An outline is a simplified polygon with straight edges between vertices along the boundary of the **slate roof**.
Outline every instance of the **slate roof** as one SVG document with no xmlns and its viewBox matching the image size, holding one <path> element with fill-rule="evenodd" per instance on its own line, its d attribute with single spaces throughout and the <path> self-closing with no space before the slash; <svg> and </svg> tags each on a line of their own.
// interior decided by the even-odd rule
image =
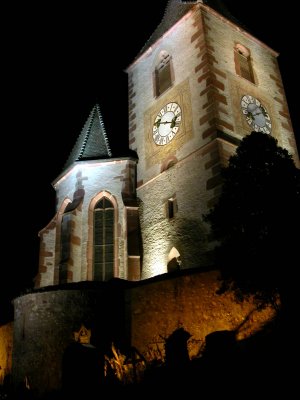
<svg viewBox="0 0 300 400">
<path fill-rule="evenodd" d="M 137 56 L 139 56 L 142 54 L 162 36 L 166 32 L 178 21 L 198 2 L 196 1 L 186 1 L 186 2 L 179 0 L 168 0 L 168 2 L 161 22 L 156 29 Z M 223 3 L 222 0 L 203 0 L 202 3 L 207 5 L 215 10 L 231 21 L 243 27 L 243 26 L 235 17 L 231 15 L 227 8 Z"/>
<path fill-rule="evenodd" d="M 92 159 L 106 159 L 112 156 L 101 114 L 100 109 L 97 103 L 92 109 L 88 118 L 74 146 L 64 167 L 65 170 L 67 168 L 76 161 L 80 161 Z"/>
</svg>

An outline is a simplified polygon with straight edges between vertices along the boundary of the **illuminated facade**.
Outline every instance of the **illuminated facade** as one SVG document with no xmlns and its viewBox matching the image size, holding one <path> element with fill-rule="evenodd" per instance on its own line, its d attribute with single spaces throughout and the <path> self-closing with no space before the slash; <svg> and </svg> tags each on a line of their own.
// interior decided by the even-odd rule
<svg viewBox="0 0 300 400">
<path fill-rule="evenodd" d="M 169 0 L 163 19 L 138 56 L 128 68 L 129 84 L 129 145 L 135 157 L 114 158 L 111 153 L 98 105 L 93 108 L 62 172 L 53 184 L 57 194 L 57 211 L 54 217 L 40 233 L 41 240 L 39 270 L 35 284 L 36 290 L 15 300 L 13 375 L 16 383 L 21 383 L 25 373 L 36 388 L 60 389 L 62 354 L 83 325 L 89 332 L 92 344 L 100 347 L 120 337 L 143 351 L 162 335 L 167 338 L 181 323 L 198 342 L 203 342 L 206 335 L 217 330 L 236 330 L 253 310 L 253 302 L 237 305 L 229 295 L 215 296 L 220 284 L 217 271 L 201 272 L 212 269 L 210 254 L 212 246 L 207 237 L 207 227 L 201 218 L 215 202 L 220 192 L 220 171 L 242 138 L 253 130 L 269 133 L 298 160 L 297 150 L 276 58 L 278 54 L 245 31 L 224 8 L 210 8 L 210 1 L 191 1 Z M 164 274 L 178 270 L 190 270 L 198 267 L 200 272 L 185 271 L 177 276 Z M 269 311 L 257 317 L 260 327 L 269 316 Z M 258 327 L 248 326 L 242 338 L 252 333 Z"/>
<path fill-rule="evenodd" d="M 131 280 L 148 278 L 179 268 L 209 267 L 211 245 L 207 239 L 207 228 L 201 218 L 215 202 L 220 191 L 220 168 L 234 151 L 240 140 L 254 129 L 275 136 L 280 145 L 288 149 L 298 163 L 297 150 L 276 58 L 278 54 L 242 29 L 224 8 L 215 10 L 209 7 L 209 2 L 170 0 L 162 21 L 132 64 L 128 67 L 129 85 L 129 147 L 137 153 L 137 158 L 112 158 L 98 106 L 94 107 L 76 143 L 64 171 L 53 184 L 57 194 L 57 213 L 49 225 L 40 232 L 41 244 L 39 273 L 36 282 L 36 288 L 55 284 L 95 280 L 107 280 L 113 277 Z"/>
<path fill-rule="evenodd" d="M 136 59 L 129 67 L 130 147 L 138 152 L 139 160 L 137 171 L 137 196 L 142 201 L 141 223 L 144 255 L 142 277 L 148 277 L 168 271 L 168 257 L 173 246 L 180 252 L 181 268 L 208 266 L 210 261 L 206 254 L 210 247 L 206 240 L 206 230 L 201 217 L 214 203 L 220 191 L 220 168 L 234 151 L 239 141 L 254 129 L 273 135 L 281 146 L 286 147 L 298 163 L 297 150 L 276 59 L 278 54 L 242 29 L 224 9 L 223 15 L 198 1 L 183 5 L 180 1 L 172 0 L 168 4 L 163 20 Z M 175 209 L 170 219 L 169 214 L 170 199 L 174 200 Z M 172 112 L 179 107 L 181 112 L 177 116 Z M 161 71 L 158 79 L 157 70 Z"/>
</svg>

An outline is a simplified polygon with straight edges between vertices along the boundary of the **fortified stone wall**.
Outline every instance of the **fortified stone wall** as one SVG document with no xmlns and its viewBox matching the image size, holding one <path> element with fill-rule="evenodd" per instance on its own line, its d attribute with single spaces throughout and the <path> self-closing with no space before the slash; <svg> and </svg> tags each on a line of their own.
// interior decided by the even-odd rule
<svg viewBox="0 0 300 400">
<path fill-rule="evenodd" d="M 216 295 L 221 284 L 217 271 L 201 272 L 194 269 L 159 276 L 151 279 L 133 283 L 128 281 L 116 280 L 103 283 L 85 282 L 46 289 L 19 297 L 14 301 L 15 309 L 13 362 L 13 382 L 17 387 L 26 378 L 31 388 L 37 396 L 61 388 L 64 374 L 63 366 L 64 356 L 70 353 L 70 349 L 74 343 L 74 332 L 78 332 L 82 325 L 91 330 L 91 344 L 102 354 L 109 354 L 112 341 L 119 348 L 124 349 L 123 345 L 132 345 L 150 359 L 157 350 L 164 351 L 164 340 L 177 329 L 182 327 L 192 335 L 188 342 L 190 359 L 197 355 L 205 343 L 205 336 L 214 331 L 227 330 L 236 331 L 236 339 L 242 339 L 251 335 L 261 328 L 274 314 L 273 309 L 267 308 L 259 312 L 251 299 L 238 304 L 230 294 Z M 79 364 L 74 367 L 84 369 L 89 366 Z"/>
<path fill-rule="evenodd" d="M 262 328 L 264 324 L 272 318 L 274 311 L 271 307 L 258 311 L 252 299 L 239 303 L 235 301 L 232 294 L 224 294 L 220 295 L 216 293 L 221 284 L 218 271 L 205 272 L 187 271 L 184 275 L 173 277 L 166 275 L 142 282 L 127 292 L 127 299 L 131 312 L 131 343 L 149 359 L 157 350 L 164 351 L 164 338 L 166 338 L 177 329 L 182 327 L 192 335 L 188 343 L 190 358 L 196 356 L 205 343 L 205 336 L 214 331 L 227 330 L 236 330 L 237 339 L 244 339 Z"/>
<path fill-rule="evenodd" d="M 110 348 L 112 340 L 118 343 L 125 339 L 124 326 L 122 290 L 116 290 L 113 281 L 112 284 L 102 285 L 91 284 L 79 285 L 69 284 L 64 288 L 55 287 L 46 291 L 42 291 L 22 296 L 14 300 L 15 313 L 13 363 L 13 383 L 16 388 L 24 381 L 25 377 L 34 393 L 38 396 L 50 391 L 59 390 L 62 385 L 64 355 L 75 341 L 73 332 L 78 332 L 82 325 L 91 330 L 91 344 L 103 352 Z M 78 369 L 86 367 L 83 365 L 78 365 Z"/>
</svg>

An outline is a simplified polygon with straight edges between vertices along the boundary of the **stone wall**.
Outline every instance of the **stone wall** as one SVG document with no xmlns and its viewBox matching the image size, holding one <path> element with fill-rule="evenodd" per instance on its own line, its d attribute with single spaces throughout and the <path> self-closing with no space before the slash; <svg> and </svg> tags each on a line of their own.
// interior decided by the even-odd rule
<svg viewBox="0 0 300 400">
<path fill-rule="evenodd" d="M 289 114 L 287 102 L 277 60 L 278 54 L 265 44 L 227 20 L 212 10 L 202 6 L 202 10 L 205 39 L 208 51 L 211 76 L 206 77 L 206 79 L 218 81 L 214 91 L 219 96 L 214 101 L 218 103 L 218 117 L 222 120 L 219 124 L 224 131 L 239 139 L 250 132 L 252 128 L 247 123 L 241 112 L 240 100 L 243 95 L 248 94 L 257 98 L 266 108 L 270 116 L 272 125 L 272 136 L 278 139 L 279 145 L 287 149 L 294 157 L 295 161 L 298 165 L 298 154 Z M 234 48 L 237 43 L 249 49 L 255 84 L 237 75 L 234 57 Z"/>
<path fill-rule="evenodd" d="M 182 268 L 189 268 L 208 265 L 210 261 L 206 253 L 209 249 L 207 238 L 207 227 L 202 220 L 202 216 L 207 210 L 207 204 L 210 195 L 206 188 L 208 172 L 206 166 L 211 159 L 209 152 L 199 150 L 186 159 L 179 162 L 171 168 L 164 171 L 154 180 L 149 182 L 138 189 L 138 195 L 141 201 L 140 212 L 144 256 L 143 261 L 142 277 L 147 278 L 167 272 L 168 258 L 171 250 L 174 246 L 180 254 Z M 168 218 L 168 201 L 171 197 L 177 203 L 174 217 Z"/>
<path fill-rule="evenodd" d="M 236 339 L 244 339 L 262 328 L 265 323 L 273 317 L 274 311 L 271 307 L 258 312 L 252 298 L 239 304 L 230 293 L 219 295 L 215 292 L 220 288 L 221 282 L 217 271 L 201 272 L 195 270 L 174 276 L 166 275 L 142 282 L 127 292 L 127 301 L 130 306 L 131 336 L 132 344 L 147 357 L 151 358 L 150 354 L 154 354 L 158 347 L 163 353 L 164 349 L 164 339 L 181 326 L 192 335 L 188 343 L 190 358 L 196 356 L 205 343 L 205 336 L 214 331 L 227 330 L 236 330 Z"/>
<path fill-rule="evenodd" d="M 238 304 L 230 294 L 216 295 L 220 282 L 217 271 L 203 272 L 194 269 L 158 276 L 151 279 L 138 282 L 130 282 L 122 280 L 115 280 L 103 283 L 85 282 L 43 289 L 20 297 L 14 300 L 15 312 L 13 360 L 13 382 L 17 386 L 26 379 L 37 397 L 49 391 L 59 390 L 62 386 L 64 357 L 74 343 L 74 332 L 78 332 L 82 325 L 91 330 L 91 344 L 102 354 L 109 354 L 113 341 L 119 349 L 124 349 L 128 345 L 132 345 L 150 359 L 157 350 L 164 351 L 164 339 L 171 335 L 175 330 L 181 327 L 190 333 L 191 337 L 188 343 L 190 359 L 197 355 L 205 343 L 205 336 L 214 331 L 227 330 L 235 330 L 237 339 L 246 338 L 258 330 L 273 316 L 273 309 L 269 308 L 259 312 L 251 299 Z M 74 368 L 83 369 L 88 368 L 82 363 Z"/>
<path fill-rule="evenodd" d="M 13 338 L 13 322 L 0 326 L 0 385 L 3 383 L 5 376 L 10 375 L 12 370 L 12 358 Z"/>
<path fill-rule="evenodd" d="M 66 285 L 66 289 L 54 287 L 50 289 L 22 296 L 14 300 L 15 313 L 13 363 L 13 383 L 16 388 L 27 378 L 29 384 L 34 393 L 39 396 L 46 392 L 60 389 L 62 384 L 62 367 L 64 355 L 74 342 L 74 332 L 78 332 L 82 324 L 88 329 L 91 329 L 91 343 L 102 353 L 108 351 L 112 341 L 119 343 L 125 340 L 124 326 L 123 299 L 122 290 L 116 290 L 115 283 L 93 286 L 93 283 L 76 286 L 71 284 Z M 85 365 L 78 365 L 78 369 L 85 368 Z"/>
</svg>

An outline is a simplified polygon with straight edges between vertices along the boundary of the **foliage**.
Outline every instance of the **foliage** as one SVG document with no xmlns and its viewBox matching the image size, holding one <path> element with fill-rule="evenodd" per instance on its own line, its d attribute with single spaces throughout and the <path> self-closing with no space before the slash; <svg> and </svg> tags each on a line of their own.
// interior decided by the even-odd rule
<svg viewBox="0 0 300 400">
<path fill-rule="evenodd" d="M 145 357 L 147 360 L 147 362 L 148 366 L 153 367 L 160 366 L 164 365 L 165 361 L 165 353 L 164 349 L 161 348 L 158 343 L 155 343 L 155 346 L 151 345 L 153 346 L 148 345 L 148 347 Z"/>
<path fill-rule="evenodd" d="M 144 357 L 136 348 L 132 347 L 124 354 L 112 344 L 110 356 L 105 355 L 105 375 L 107 383 L 119 383 L 124 385 L 138 383 L 142 382 L 145 377 L 145 374 L 150 373 L 154 369 L 161 367 L 165 364 L 165 356 L 164 352 L 156 342 L 155 346 L 151 345 L 146 352 Z"/>
<path fill-rule="evenodd" d="M 110 378 L 112 376 L 121 383 L 124 384 L 137 383 L 142 379 L 146 365 L 145 360 L 136 349 L 131 349 L 130 354 L 126 355 L 122 354 L 112 343 L 112 353 L 110 357 L 105 354 L 105 374 L 106 378 Z"/>
<path fill-rule="evenodd" d="M 216 250 L 216 262 L 221 269 L 224 280 L 224 289 L 234 289 L 237 295 L 256 294 L 257 298 L 264 301 L 275 298 L 278 291 L 283 295 L 289 291 L 290 287 L 291 275 L 296 266 L 297 238 L 297 231 L 299 227 L 300 181 L 300 171 L 296 168 L 291 156 L 286 150 L 278 146 L 276 139 L 263 133 L 253 132 L 242 140 L 235 154 L 230 158 L 228 167 L 223 169 L 223 185 L 221 194 L 218 202 L 210 212 L 205 216 L 205 220 L 211 224 L 213 237 L 218 243 Z"/>
</svg>

